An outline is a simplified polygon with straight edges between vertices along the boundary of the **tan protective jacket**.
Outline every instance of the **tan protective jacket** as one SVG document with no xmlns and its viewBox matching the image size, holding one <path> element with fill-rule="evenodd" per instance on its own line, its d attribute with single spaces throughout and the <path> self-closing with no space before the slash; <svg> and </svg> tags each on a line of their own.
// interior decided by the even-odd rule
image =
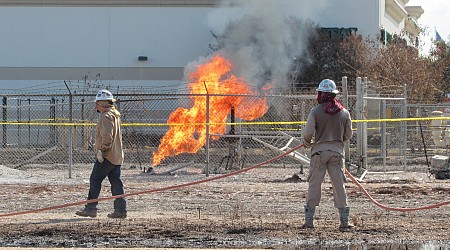
<svg viewBox="0 0 450 250">
<path fill-rule="evenodd" d="M 116 165 L 122 165 L 124 157 L 122 140 L 121 125 L 120 113 L 112 108 L 105 110 L 105 112 L 101 113 L 100 118 L 97 124 L 96 130 L 95 151 L 101 150 L 103 153 L 103 157 L 113 164 Z"/>
<path fill-rule="evenodd" d="M 344 142 L 348 140 L 352 137 L 352 121 L 349 112 L 345 108 L 333 115 L 326 113 L 324 109 L 324 104 L 319 104 L 312 109 L 308 117 L 307 122 L 303 131 L 303 137 L 306 148 L 312 145 L 311 154 L 321 151 L 325 151 L 328 150 L 343 154 Z M 314 138 L 314 142 L 312 142 L 313 136 Z"/>
</svg>

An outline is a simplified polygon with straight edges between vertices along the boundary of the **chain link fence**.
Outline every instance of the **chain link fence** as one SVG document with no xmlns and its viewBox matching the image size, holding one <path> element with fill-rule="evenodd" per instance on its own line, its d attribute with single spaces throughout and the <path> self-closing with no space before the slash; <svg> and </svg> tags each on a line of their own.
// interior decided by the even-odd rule
<svg viewBox="0 0 450 250">
<path fill-rule="evenodd" d="M 367 169 L 371 169 L 384 172 L 401 170 L 402 171 L 411 171 L 424 166 L 430 167 L 431 157 L 435 155 L 448 155 L 448 150 L 450 143 L 450 128 L 448 122 L 448 118 L 450 115 L 450 103 L 436 104 L 408 104 L 407 91 L 405 87 L 402 93 L 392 96 L 373 92 L 360 98 L 365 100 L 365 107 L 363 112 L 366 126 L 367 140 L 367 144 L 362 157 L 367 157 Z M 436 111 L 443 120 L 432 120 L 436 118 Z M 354 155 L 356 159 L 360 156 Z"/>
<path fill-rule="evenodd" d="M 301 143 L 301 132 L 310 109 L 316 104 L 316 95 L 266 95 L 262 96 L 240 95 L 229 96 L 150 93 L 116 93 L 118 110 L 122 113 L 123 139 L 125 154 L 124 166 L 129 167 L 147 168 L 152 166 L 154 156 L 170 128 L 178 126 L 184 132 L 194 127 L 191 139 L 197 142 L 205 135 L 201 130 L 209 128 L 209 140 L 191 152 L 162 157 L 160 165 L 174 165 L 187 164 L 208 167 L 209 171 L 219 173 L 250 166 L 272 158 Z M 92 164 L 95 158 L 94 146 L 95 128 L 98 117 L 95 109 L 94 92 L 79 94 L 10 94 L 2 96 L 2 143 L 0 149 L 0 164 L 14 168 L 32 168 L 42 166 L 60 165 L 64 166 Z M 365 157 L 369 168 L 384 166 L 384 170 L 389 170 L 400 164 L 405 167 L 408 162 L 414 161 L 421 164 L 425 163 L 425 149 L 429 150 L 429 154 L 437 153 L 443 147 L 436 147 L 432 138 L 430 122 L 407 121 L 377 122 L 366 122 L 367 127 L 358 127 L 354 123 L 354 137 L 350 140 L 348 163 L 354 166 L 361 166 L 361 159 Z M 388 99 L 368 100 L 364 111 L 367 119 L 419 117 L 429 117 L 432 110 L 444 108 L 441 106 L 407 105 L 406 99 Z M 274 167 L 293 166 L 299 168 L 308 165 L 302 156 L 307 156 L 309 150 L 301 149 L 297 153 L 280 159 L 269 165 Z M 175 113 L 183 113 L 193 109 L 198 101 L 204 104 L 196 112 L 202 113 L 201 120 L 189 119 L 169 127 L 169 121 Z M 345 102 L 354 119 L 358 116 L 357 91 L 351 90 L 347 93 Z M 367 152 L 358 153 L 358 129 L 365 129 L 367 133 Z M 263 116 L 250 121 L 241 117 L 250 116 L 249 112 L 260 108 L 263 99 L 268 106 Z M 218 107 L 216 102 L 226 102 L 224 98 L 234 100 L 228 103 L 238 103 L 235 108 L 231 105 Z"/>
<path fill-rule="evenodd" d="M 36 167 L 36 165 L 57 164 L 68 165 L 71 158 L 72 164 L 91 164 L 95 158 L 94 146 L 95 128 L 98 116 L 95 110 L 94 97 L 95 93 L 83 95 L 53 94 L 37 95 L 5 95 L 2 100 L 2 138 L 0 164 L 15 168 Z M 220 171 L 239 168 L 279 155 L 280 151 L 269 147 L 265 143 L 277 146 L 282 140 L 289 141 L 294 137 L 300 138 L 302 124 L 311 108 L 315 103 L 315 97 L 307 96 L 237 96 L 211 96 L 210 125 L 211 129 L 215 128 L 214 117 L 226 117 L 226 124 L 223 128 L 210 133 L 209 157 L 211 168 Z M 179 108 L 188 109 L 192 107 L 195 98 L 206 99 L 206 96 L 183 94 L 144 94 L 118 94 L 117 108 L 122 114 L 123 141 L 126 159 L 124 165 L 144 167 L 151 167 L 153 154 L 157 151 L 163 137 L 169 129 L 167 122 L 171 114 Z M 193 164 L 204 165 L 206 160 L 206 146 L 202 145 L 196 153 L 182 153 L 178 155 L 165 157 L 161 163 L 166 165 L 193 162 Z M 261 117 L 248 123 L 244 120 L 239 118 L 239 114 L 257 108 L 261 99 L 265 99 L 268 106 L 267 112 Z M 236 116 L 231 124 L 232 107 L 214 111 L 214 101 L 220 98 L 239 99 L 241 110 L 235 110 Z M 283 159 L 277 164 L 299 164 L 296 160 Z M 193 124 L 180 124 L 183 130 L 188 129 Z M 197 121 L 197 123 L 205 123 L 205 121 Z"/>
</svg>

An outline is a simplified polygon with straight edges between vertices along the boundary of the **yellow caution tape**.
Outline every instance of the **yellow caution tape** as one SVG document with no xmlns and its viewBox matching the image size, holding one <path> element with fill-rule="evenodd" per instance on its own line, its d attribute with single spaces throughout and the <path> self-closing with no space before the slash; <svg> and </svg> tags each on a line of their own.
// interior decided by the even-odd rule
<svg viewBox="0 0 450 250">
<path fill-rule="evenodd" d="M 306 121 L 296 121 L 272 122 L 237 122 L 233 123 L 229 122 L 221 123 L 190 123 L 178 124 L 156 123 L 123 123 L 122 126 L 146 127 L 155 126 L 155 127 L 162 126 L 202 126 L 211 125 L 209 126 L 218 125 L 299 125 L 306 124 Z M 97 123 L 75 122 L 53 122 L 17 121 L 2 121 L 0 125 L 19 125 L 42 126 L 95 126 Z M 423 118 L 411 118 L 377 119 L 351 120 L 354 123 L 362 123 L 385 122 L 402 122 L 421 121 L 444 120 L 450 120 L 450 117 L 427 117 Z"/>
</svg>

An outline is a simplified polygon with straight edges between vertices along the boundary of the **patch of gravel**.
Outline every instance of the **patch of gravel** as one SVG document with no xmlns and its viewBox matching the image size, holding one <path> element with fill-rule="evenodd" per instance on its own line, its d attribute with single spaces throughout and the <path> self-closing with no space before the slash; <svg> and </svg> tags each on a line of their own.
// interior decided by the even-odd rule
<svg viewBox="0 0 450 250">
<path fill-rule="evenodd" d="M 27 183 L 35 183 L 39 182 L 38 178 L 32 176 L 31 174 L 21 170 L 11 168 L 1 165 L 0 166 L 0 183 L 5 184 Z"/>
</svg>

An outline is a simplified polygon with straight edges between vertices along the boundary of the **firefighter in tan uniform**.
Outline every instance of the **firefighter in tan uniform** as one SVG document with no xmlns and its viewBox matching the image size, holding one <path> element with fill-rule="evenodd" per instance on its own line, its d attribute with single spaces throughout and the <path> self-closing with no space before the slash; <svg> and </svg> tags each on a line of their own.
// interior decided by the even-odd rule
<svg viewBox="0 0 450 250">
<path fill-rule="evenodd" d="M 352 137 L 352 122 L 349 112 L 339 102 L 335 97 L 340 92 L 336 89 L 336 85 L 332 80 L 324 79 L 317 88 L 318 94 L 317 98 L 318 104 L 310 111 L 303 134 L 305 147 L 311 147 L 311 154 L 310 169 L 308 179 L 308 189 L 305 207 L 305 223 L 302 228 L 314 228 L 313 219 L 315 211 L 315 207 L 318 206 L 321 198 L 321 186 L 325 176 L 327 171 L 333 187 L 334 206 L 339 210 L 340 216 L 340 224 L 339 229 L 344 230 L 353 227 L 349 222 L 349 208 L 347 205 L 347 197 L 344 183 L 345 179 L 343 170 L 344 166 L 344 142 L 348 140 Z"/>
</svg>

